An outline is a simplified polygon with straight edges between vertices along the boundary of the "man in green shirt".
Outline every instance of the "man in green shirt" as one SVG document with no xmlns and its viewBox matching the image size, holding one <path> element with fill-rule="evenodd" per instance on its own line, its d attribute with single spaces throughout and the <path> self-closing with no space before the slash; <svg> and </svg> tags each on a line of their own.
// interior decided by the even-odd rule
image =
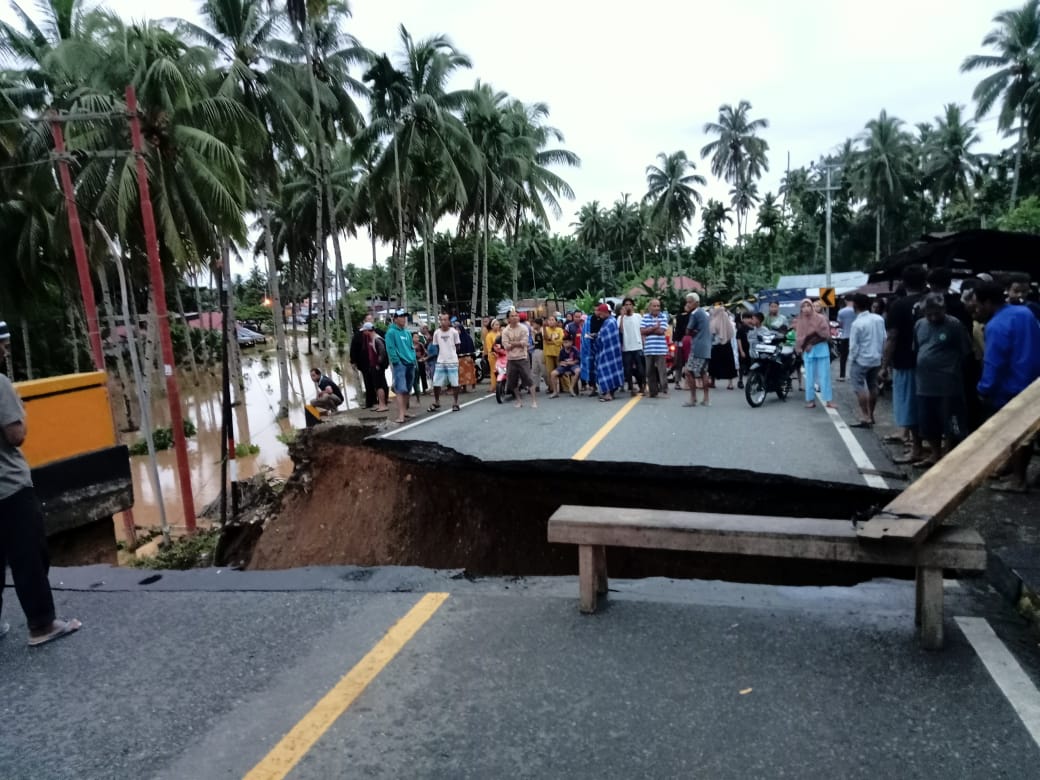
<svg viewBox="0 0 1040 780">
<path fill-rule="evenodd" d="M 396 403 L 398 410 L 397 423 L 404 423 L 406 418 L 413 418 L 416 414 L 408 412 L 410 395 L 416 377 L 417 361 L 411 333 L 406 329 L 408 313 L 405 309 L 397 309 L 394 313 L 392 324 L 388 329 L 385 338 L 385 342 L 393 376 L 393 389 L 396 395 Z"/>
</svg>

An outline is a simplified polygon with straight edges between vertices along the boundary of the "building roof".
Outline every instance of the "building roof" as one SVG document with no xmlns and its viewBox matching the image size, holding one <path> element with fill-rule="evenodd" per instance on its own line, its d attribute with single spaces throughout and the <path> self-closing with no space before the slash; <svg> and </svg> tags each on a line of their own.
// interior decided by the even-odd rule
<svg viewBox="0 0 1040 780">
<path fill-rule="evenodd" d="M 868 282 L 868 274 L 862 272 L 855 271 L 847 272 L 831 273 L 831 284 L 827 286 L 827 279 L 826 274 L 810 274 L 781 276 L 776 287 L 779 290 L 787 290 L 796 289 L 804 291 L 822 288 L 828 286 L 836 288 L 839 293 L 843 290 L 853 290 Z"/>
<path fill-rule="evenodd" d="M 883 259 L 870 275 L 871 281 L 882 281 L 899 278 L 904 268 L 913 264 L 922 264 L 929 268 L 947 267 L 958 277 L 970 276 L 982 272 L 1028 272 L 1035 278 L 1040 274 L 1040 235 L 1026 233 L 979 229 L 948 233 L 931 233 Z"/>
</svg>

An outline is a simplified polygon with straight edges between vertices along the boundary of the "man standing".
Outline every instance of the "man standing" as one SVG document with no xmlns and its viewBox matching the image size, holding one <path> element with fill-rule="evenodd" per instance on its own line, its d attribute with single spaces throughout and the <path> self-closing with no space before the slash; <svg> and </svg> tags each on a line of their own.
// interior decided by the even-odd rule
<svg viewBox="0 0 1040 780">
<path fill-rule="evenodd" d="M 921 460 L 922 450 L 917 428 L 917 396 L 914 376 L 915 358 L 913 347 L 914 324 L 917 317 L 917 305 L 923 296 L 926 280 L 926 270 L 921 265 L 912 265 L 903 270 L 903 283 L 906 295 L 896 299 L 889 308 L 886 322 L 887 336 L 880 375 L 885 378 L 891 369 L 893 396 L 893 416 L 895 424 L 909 435 L 911 448 L 909 453 L 892 459 L 896 463 L 911 463 Z"/>
<path fill-rule="evenodd" d="M 601 403 L 614 400 L 614 395 L 624 384 L 624 367 L 622 361 L 621 340 L 617 322 L 611 315 L 611 310 L 609 304 L 603 303 L 596 308 L 595 317 L 601 322 L 595 338 L 594 347 L 595 380 Z"/>
<path fill-rule="evenodd" d="M 508 324 L 501 334 L 502 346 L 506 350 L 507 364 L 507 393 L 513 393 L 515 408 L 523 408 L 522 399 L 519 384 L 530 390 L 532 397 L 532 408 L 537 408 L 537 388 L 534 384 L 529 365 L 528 346 L 530 336 L 527 328 L 520 324 L 518 315 L 515 309 L 510 309 L 507 320 Z"/>
<path fill-rule="evenodd" d="M 373 325 L 373 315 L 369 313 L 365 315 L 364 319 L 358 330 L 352 338 L 349 348 L 349 358 L 351 367 L 358 371 L 362 376 L 365 392 L 365 408 L 370 409 L 377 405 L 376 387 L 372 385 L 364 367 L 366 363 L 366 338 L 365 325 Z"/>
<path fill-rule="evenodd" d="M 1040 324 L 1027 307 L 1019 305 L 1010 305 L 1006 302 L 1003 285 L 991 282 L 984 282 L 975 288 L 975 318 L 985 324 L 985 343 L 982 376 L 976 388 L 988 417 L 1002 408 L 1040 376 Z M 1029 442 L 1015 450 L 1011 459 L 1011 475 L 1006 481 L 991 483 L 990 489 L 1013 492 L 1027 492 L 1026 476 L 1033 444 Z"/>
<path fill-rule="evenodd" d="M 851 327 L 857 315 L 853 305 L 851 296 L 846 296 L 844 307 L 837 312 L 837 319 L 839 326 L 837 341 L 837 346 L 839 357 L 839 382 L 846 382 L 846 371 L 850 348 L 850 335 Z"/>
<path fill-rule="evenodd" d="M 672 340 L 676 350 L 674 363 L 679 366 L 684 366 L 689 357 L 692 342 L 687 332 L 687 328 L 692 307 L 692 300 L 696 293 L 688 293 L 679 311 L 676 315 L 672 333 Z M 682 371 L 675 371 L 676 389 L 681 389 Z"/>
<path fill-rule="evenodd" d="M 310 404 L 323 411 L 331 413 L 343 403 L 344 396 L 340 387 L 329 377 L 316 368 L 311 368 L 310 373 L 312 381 L 316 384 L 318 392 L 317 397 L 311 400 Z"/>
<path fill-rule="evenodd" d="M 1022 305 L 1028 308 L 1039 321 L 1040 319 L 1040 304 L 1028 298 L 1031 291 L 1031 278 L 1029 274 L 1024 272 L 1009 274 L 1007 295 L 1008 303 L 1014 305 Z"/>
<path fill-rule="evenodd" d="M 644 348 L 641 329 L 642 325 L 642 317 L 635 312 L 633 299 L 627 296 L 623 302 L 622 313 L 620 317 L 620 333 L 621 339 L 624 380 L 628 385 L 632 396 L 644 392 L 645 385 L 644 364 Z"/>
<path fill-rule="evenodd" d="M 49 561 L 43 520 L 34 490 L 29 465 L 19 449 L 26 439 L 27 431 L 23 406 L 8 377 L 0 373 L 0 609 L 2 609 L 2 595 L 6 585 L 6 567 L 10 567 L 16 594 L 27 620 L 30 646 L 37 646 L 76 631 L 82 626 L 77 619 L 56 619 L 52 592 L 48 581 Z M 10 344 L 10 332 L 5 322 L 0 321 L 0 365 L 5 361 Z M 0 621 L 0 640 L 9 632 L 10 624 Z"/>
<path fill-rule="evenodd" d="M 691 400 L 683 406 L 692 407 L 697 405 L 696 392 L 697 384 L 699 379 L 703 394 L 702 406 L 710 406 L 709 396 L 710 380 L 708 365 L 711 355 L 712 337 L 708 315 L 699 307 L 699 297 L 695 292 L 689 302 L 691 309 L 687 326 L 687 335 L 691 337 L 690 356 L 684 368 L 684 374 L 690 390 Z"/>
<path fill-rule="evenodd" d="M 649 304 L 649 311 L 642 317 L 640 332 L 645 340 L 644 351 L 646 366 L 645 371 L 650 398 L 655 398 L 658 394 L 668 397 L 667 364 L 668 346 L 666 337 L 668 324 L 668 315 L 661 311 L 660 299 L 652 299 Z"/>
<path fill-rule="evenodd" d="M 360 369 L 364 379 L 366 391 L 366 408 L 372 408 L 378 412 L 388 412 L 387 401 L 389 390 L 386 380 L 385 372 L 389 364 L 385 343 L 370 320 L 362 324 L 360 332 L 361 340 L 356 364 Z"/>
<path fill-rule="evenodd" d="M 849 328 L 849 377 L 858 400 L 860 412 L 859 421 L 851 427 L 871 428 L 875 422 L 874 415 L 878 394 L 878 378 L 886 335 L 885 321 L 882 317 L 870 311 L 870 299 L 864 294 L 856 294 L 849 299 L 853 306 L 856 316 Z"/>
<path fill-rule="evenodd" d="M 409 413 L 409 397 L 416 378 L 417 366 L 417 359 L 411 335 L 406 328 L 408 313 L 405 309 L 400 308 L 394 311 L 393 321 L 387 332 L 385 341 L 393 377 L 393 385 L 398 413 L 395 423 L 404 423 L 406 418 L 415 418 L 415 413 Z"/>
<path fill-rule="evenodd" d="M 458 397 L 460 392 L 459 361 L 458 351 L 461 341 L 458 331 L 451 327 L 450 315 L 444 313 L 439 315 L 440 325 L 438 329 L 431 334 L 432 343 L 437 349 L 437 360 L 434 368 L 433 385 L 434 402 L 429 411 L 434 411 L 440 408 L 440 394 L 441 388 L 446 386 L 452 393 L 453 400 L 452 411 L 459 411 Z"/>
<path fill-rule="evenodd" d="M 778 331 L 789 326 L 788 318 L 779 312 L 779 303 L 775 301 L 769 304 L 768 309 L 768 315 L 765 319 L 765 326 L 774 331 Z"/>
</svg>

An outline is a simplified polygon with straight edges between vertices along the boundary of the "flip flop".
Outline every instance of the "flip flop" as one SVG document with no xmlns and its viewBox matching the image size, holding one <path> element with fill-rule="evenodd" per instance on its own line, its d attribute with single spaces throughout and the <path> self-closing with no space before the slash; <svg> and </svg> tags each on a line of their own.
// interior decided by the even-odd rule
<svg viewBox="0 0 1040 780">
<path fill-rule="evenodd" d="M 866 421 L 859 421 L 848 426 L 848 427 L 852 428 L 869 429 L 873 427 L 873 423 Z"/>
<path fill-rule="evenodd" d="M 442 405 L 438 404 L 432 404 L 428 407 L 427 411 L 430 412 L 434 412 L 440 409 Z"/>
<path fill-rule="evenodd" d="M 688 408 L 696 407 L 699 404 L 696 402 L 684 402 L 683 401 L 682 406 Z"/>
<path fill-rule="evenodd" d="M 50 632 L 42 636 L 32 637 L 28 640 L 28 646 L 35 647 L 47 643 L 77 631 L 82 625 L 80 621 L 76 619 L 69 619 L 67 620 L 55 620 Z"/>
<path fill-rule="evenodd" d="M 452 412 L 456 412 L 460 411 L 460 406 L 456 404 L 452 406 L 451 410 Z"/>
<path fill-rule="evenodd" d="M 905 441 L 905 437 L 901 434 L 889 434 L 883 437 L 882 441 L 886 443 L 902 443 Z"/>
<path fill-rule="evenodd" d="M 609 398 L 601 396 L 599 399 L 600 402 L 609 402 L 613 400 L 613 398 Z"/>
</svg>

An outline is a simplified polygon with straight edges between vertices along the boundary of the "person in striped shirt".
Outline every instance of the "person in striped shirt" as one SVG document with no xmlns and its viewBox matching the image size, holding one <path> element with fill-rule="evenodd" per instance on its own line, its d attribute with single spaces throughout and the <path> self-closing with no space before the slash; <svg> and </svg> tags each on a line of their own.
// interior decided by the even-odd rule
<svg viewBox="0 0 1040 780">
<path fill-rule="evenodd" d="M 643 350 L 646 364 L 646 373 L 649 395 L 652 399 L 659 394 L 668 397 L 668 387 L 666 359 L 668 354 L 668 346 L 666 336 L 669 316 L 661 311 L 661 302 L 657 299 L 651 299 L 647 313 L 643 315 L 640 331 L 644 338 Z"/>
</svg>

